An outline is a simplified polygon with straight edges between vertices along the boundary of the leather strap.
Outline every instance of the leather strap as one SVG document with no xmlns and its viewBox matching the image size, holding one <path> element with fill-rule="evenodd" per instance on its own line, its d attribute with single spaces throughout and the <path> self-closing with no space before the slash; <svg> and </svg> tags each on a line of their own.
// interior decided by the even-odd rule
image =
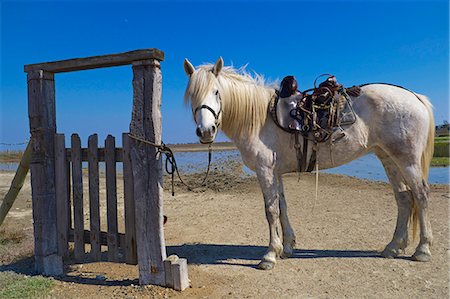
<svg viewBox="0 0 450 299">
<path fill-rule="evenodd" d="M 297 170 L 299 173 L 302 172 L 302 166 L 303 166 L 302 162 L 304 158 L 300 147 L 299 138 L 299 132 L 295 132 L 294 135 L 295 139 L 295 143 L 294 146 L 296 150 L 297 164 Z"/>
<path fill-rule="evenodd" d="M 312 172 L 314 169 L 316 162 L 317 154 L 316 149 L 315 151 L 313 147 L 312 151 L 311 156 L 308 167 L 307 167 L 306 171 L 308 172 Z"/>
<path fill-rule="evenodd" d="M 303 151 L 301 165 L 302 163 L 302 172 L 303 172 L 307 171 L 307 160 L 308 142 L 309 141 L 308 139 L 304 137 L 303 140 Z"/>
</svg>

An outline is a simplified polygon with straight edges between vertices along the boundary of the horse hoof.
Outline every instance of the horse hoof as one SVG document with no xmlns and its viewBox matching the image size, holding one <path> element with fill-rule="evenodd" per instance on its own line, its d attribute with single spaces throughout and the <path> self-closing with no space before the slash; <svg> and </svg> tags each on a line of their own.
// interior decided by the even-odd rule
<svg viewBox="0 0 450 299">
<path fill-rule="evenodd" d="M 426 262 L 430 261 L 431 257 L 431 255 L 426 253 L 420 252 L 416 252 L 412 257 L 412 259 L 413 261 Z"/>
<path fill-rule="evenodd" d="M 258 269 L 265 270 L 272 270 L 274 267 L 274 263 L 272 262 L 266 261 L 262 261 L 257 265 Z"/>
<path fill-rule="evenodd" d="M 285 259 L 291 257 L 293 255 L 293 251 L 291 247 L 290 249 L 284 249 L 280 257 L 283 259 Z"/>
<path fill-rule="evenodd" d="M 398 252 L 394 250 L 390 249 L 386 249 L 388 248 L 384 249 L 382 253 L 381 252 L 381 256 L 388 259 L 392 259 L 398 256 Z"/>
</svg>

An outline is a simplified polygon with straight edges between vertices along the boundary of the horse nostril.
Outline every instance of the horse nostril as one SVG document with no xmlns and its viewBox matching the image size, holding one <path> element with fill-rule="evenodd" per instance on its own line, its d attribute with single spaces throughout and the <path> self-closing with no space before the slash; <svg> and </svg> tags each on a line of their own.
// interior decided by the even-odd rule
<svg viewBox="0 0 450 299">
<path fill-rule="evenodd" d="M 213 135 L 216 131 L 216 127 L 217 126 L 213 125 L 211 130 L 212 132 Z"/>
<path fill-rule="evenodd" d="M 203 136 L 202 135 L 202 133 L 200 129 L 201 128 L 197 128 L 196 131 L 196 135 L 199 137 Z"/>
</svg>

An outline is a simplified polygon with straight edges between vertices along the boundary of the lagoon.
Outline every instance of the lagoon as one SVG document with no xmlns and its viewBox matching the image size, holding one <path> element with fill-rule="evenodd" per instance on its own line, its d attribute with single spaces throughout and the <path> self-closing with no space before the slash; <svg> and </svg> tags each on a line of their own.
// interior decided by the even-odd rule
<svg viewBox="0 0 450 299">
<path fill-rule="evenodd" d="M 340 174 L 373 181 L 377 181 L 388 182 L 384 169 L 380 161 L 372 153 L 344 165 L 330 169 L 319 171 L 323 173 Z M 181 173 L 192 173 L 205 171 L 207 166 L 208 152 L 176 152 L 175 157 Z M 233 170 L 228 168 L 237 163 L 242 164 L 239 152 L 235 149 L 230 151 L 213 151 L 211 168 L 222 171 Z M 430 167 L 429 182 L 433 184 L 450 184 L 450 167 Z M 0 163 L 0 170 L 16 171 L 18 165 L 17 163 Z M 251 176 L 255 174 L 243 165 L 242 170 L 244 176 L 248 175 Z M 122 172 L 122 164 L 118 163 L 117 168 L 118 172 Z M 104 170 L 104 163 L 100 163 L 100 170 Z M 87 163 L 83 163 L 83 167 L 87 167 Z"/>
</svg>

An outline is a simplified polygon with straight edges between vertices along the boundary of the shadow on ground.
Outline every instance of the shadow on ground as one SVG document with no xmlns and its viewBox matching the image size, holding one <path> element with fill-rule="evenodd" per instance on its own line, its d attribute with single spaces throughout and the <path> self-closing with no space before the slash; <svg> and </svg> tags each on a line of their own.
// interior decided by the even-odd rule
<svg viewBox="0 0 450 299">
<path fill-rule="evenodd" d="M 82 264 L 92 263 L 93 261 L 88 258 L 83 262 L 75 262 L 70 258 L 65 261 L 65 275 L 58 276 L 54 277 L 54 279 L 65 282 L 69 282 L 81 284 L 104 286 L 129 286 L 133 284 L 138 286 L 139 282 L 138 278 L 134 279 L 114 280 L 107 279 L 107 277 L 105 276 L 99 278 L 95 277 L 86 277 L 81 274 L 75 274 L 69 273 L 72 271 L 71 267 Z M 4 265 L 0 265 L 0 272 L 12 271 L 18 274 L 28 275 L 31 276 L 38 275 L 35 270 L 34 259 L 33 255 L 16 261 L 10 264 Z M 106 252 L 102 256 L 100 262 L 108 262 Z"/>
<path fill-rule="evenodd" d="M 196 243 L 192 244 L 185 244 L 177 246 L 167 246 L 167 255 L 177 254 L 180 257 L 187 258 L 189 264 L 231 265 L 255 268 L 267 249 L 265 246 L 243 245 L 209 244 Z M 330 250 L 308 249 L 295 249 L 292 258 L 299 259 L 340 258 L 381 258 L 380 254 L 376 251 L 352 250 Z M 138 279 L 114 280 L 91 278 L 84 277 L 80 274 L 68 274 L 54 278 L 61 281 L 82 284 L 109 286 L 128 286 L 139 284 Z M 20 274 L 31 275 L 35 275 L 34 266 L 34 257 L 30 256 L 7 265 L 0 265 L 0 272 L 7 271 L 12 271 Z M 71 267 L 78 264 L 84 264 L 94 262 L 88 259 L 82 263 L 69 259 L 65 262 L 66 272 Z M 107 262 L 107 255 L 105 251 L 100 261 Z"/>
<path fill-rule="evenodd" d="M 175 254 L 181 257 L 187 258 L 190 264 L 220 264 L 235 265 L 251 267 L 255 267 L 268 248 L 264 246 L 244 245 L 207 244 L 195 243 L 193 244 L 185 244 L 178 246 L 168 246 L 167 251 L 168 255 Z M 374 251 L 352 250 L 330 250 L 308 249 L 295 249 L 293 255 L 289 258 L 306 259 L 329 258 L 381 258 L 380 252 Z M 236 260 L 255 261 L 254 266 L 247 263 L 238 264 L 228 262 L 228 260 Z"/>
</svg>

